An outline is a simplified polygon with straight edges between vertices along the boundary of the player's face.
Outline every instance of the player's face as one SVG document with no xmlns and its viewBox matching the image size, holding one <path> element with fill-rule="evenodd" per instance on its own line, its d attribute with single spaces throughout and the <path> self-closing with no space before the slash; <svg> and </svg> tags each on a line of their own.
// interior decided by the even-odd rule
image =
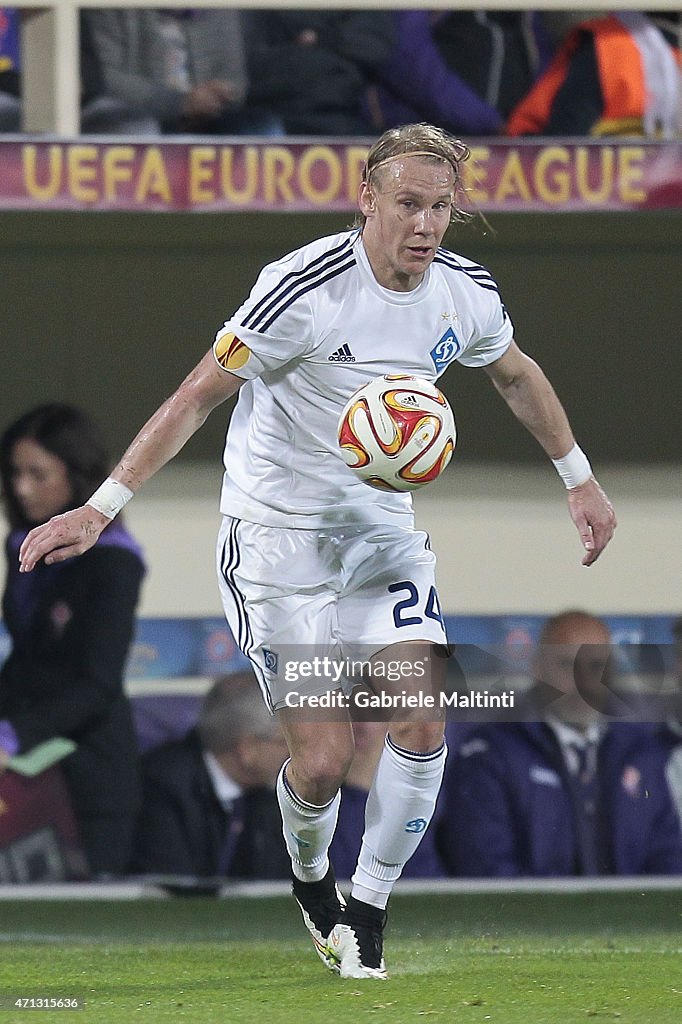
<svg viewBox="0 0 682 1024">
<path fill-rule="evenodd" d="M 406 156 L 395 159 L 378 169 L 371 185 L 362 183 L 359 198 L 360 209 L 365 217 L 363 236 L 366 251 L 376 278 L 383 287 L 398 291 L 408 291 L 417 287 L 434 258 L 449 224 L 455 192 L 454 172 L 444 161 L 435 161 L 418 156 Z"/>
<path fill-rule="evenodd" d="M 14 445 L 11 457 L 12 475 L 11 480 L 14 494 L 23 511 L 26 518 L 31 524 L 40 524 L 67 508 L 72 499 L 72 490 L 66 466 L 62 460 L 45 449 L 33 439 L 23 438 Z"/>
</svg>

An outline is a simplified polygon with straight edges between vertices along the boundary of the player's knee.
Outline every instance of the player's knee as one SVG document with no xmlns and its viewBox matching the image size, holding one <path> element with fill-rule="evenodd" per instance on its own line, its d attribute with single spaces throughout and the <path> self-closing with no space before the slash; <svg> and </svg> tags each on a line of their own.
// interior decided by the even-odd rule
<svg viewBox="0 0 682 1024">
<path fill-rule="evenodd" d="M 345 780 L 352 758 L 352 754 L 345 755 L 341 753 L 335 757 L 333 752 L 322 751 L 317 753 L 308 768 L 310 781 L 329 791 L 336 791 Z"/>
<path fill-rule="evenodd" d="M 311 802 L 321 804 L 331 799 L 344 782 L 352 760 L 352 747 L 339 747 L 318 749 L 305 752 L 294 758 L 293 768 L 300 787 L 303 791 L 300 795 Z"/>
<path fill-rule="evenodd" d="M 440 722 L 416 722 L 392 723 L 389 730 L 392 741 L 398 746 L 406 750 L 421 753 L 426 753 L 436 750 L 442 745 L 444 736 L 444 724 Z"/>
</svg>

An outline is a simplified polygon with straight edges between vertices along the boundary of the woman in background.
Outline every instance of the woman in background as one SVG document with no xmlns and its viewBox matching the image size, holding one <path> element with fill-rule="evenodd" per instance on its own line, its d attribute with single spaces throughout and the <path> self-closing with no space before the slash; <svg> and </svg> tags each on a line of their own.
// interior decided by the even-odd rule
<svg viewBox="0 0 682 1024">
<path fill-rule="evenodd" d="M 107 528 L 85 558 L 46 567 L 31 575 L 19 573 L 18 550 L 29 529 L 83 503 L 110 466 L 97 426 L 85 412 L 65 404 L 48 404 L 29 411 L 6 429 L 0 441 L 0 479 L 5 510 L 10 528 L 6 543 L 7 570 L 2 609 L 13 647 L 0 672 L 0 772 L 9 758 L 56 736 L 72 739 L 78 748 L 63 761 L 63 768 L 92 878 L 122 875 L 128 867 L 139 797 L 138 758 L 130 708 L 123 691 L 124 670 L 131 642 L 144 566 L 139 547 L 119 518 Z"/>
</svg>

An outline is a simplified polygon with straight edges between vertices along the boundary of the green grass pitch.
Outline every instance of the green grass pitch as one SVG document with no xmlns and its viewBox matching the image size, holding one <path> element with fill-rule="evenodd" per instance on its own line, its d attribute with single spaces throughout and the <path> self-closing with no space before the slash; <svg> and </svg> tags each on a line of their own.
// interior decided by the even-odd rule
<svg viewBox="0 0 682 1024">
<path fill-rule="evenodd" d="M 343 981 L 326 970 L 314 953 L 293 900 L 278 897 L 261 899 L 193 897 L 128 901 L 0 901 L 0 1024 L 118 1024 L 124 1022 L 223 1024 L 240 1021 L 268 1024 L 355 1024 L 452 1021 L 463 1024 L 565 1024 L 617 1021 L 621 1024 L 678 1024 L 682 1019 L 682 891 L 643 891 L 639 892 L 449 894 L 394 896 L 386 939 L 387 981 Z M 83 1010 L 16 1010 L 9 1003 L 18 996 L 77 996 L 85 1002 Z"/>
</svg>

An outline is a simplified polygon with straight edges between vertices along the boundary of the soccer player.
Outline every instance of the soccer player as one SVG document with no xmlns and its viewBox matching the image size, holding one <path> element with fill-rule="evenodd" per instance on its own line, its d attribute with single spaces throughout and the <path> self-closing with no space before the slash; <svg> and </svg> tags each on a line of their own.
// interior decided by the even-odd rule
<svg viewBox="0 0 682 1024">
<path fill-rule="evenodd" d="M 293 873 L 293 890 L 321 959 L 345 978 L 386 978 L 382 935 L 389 893 L 431 819 L 445 763 L 443 713 L 424 706 L 395 710 L 367 803 L 365 833 L 347 905 L 339 893 L 327 853 L 335 829 L 340 787 L 354 752 L 350 715 L 301 705 L 302 700 L 335 689 L 323 670 L 292 672 L 294 651 L 343 660 L 370 653 L 376 663 L 403 665 L 399 681 L 382 678 L 383 691 L 391 694 L 437 692 L 444 682 L 445 662 L 438 650 L 446 641 L 435 588 L 435 559 L 425 535 L 415 530 L 410 496 L 370 489 L 345 466 L 336 443 L 337 416 L 355 388 L 380 374 L 408 373 L 436 380 L 451 362 L 483 367 L 514 413 L 536 438 L 565 481 L 569 510 L 584 547 L 583 565 L 592 565 L 610 540 L 616 524 L 613 509 L 576 442 L 561 404 L 541 368 L 518 348 L 495 282 L 486 269 L 441 247 L 448 225 L 457 217 L 461 164 L 469 155 L 465 145 L 432 126 L 410 125 L 386 132 L 370 150 L 359 194 L 361 226 L 311 243 L 264 268 L 247 300 L 219 331 L 211 349 L 143 427 L 109 477 L 82 508 L 57 517 L 31 533 L 20 552 L 22 571 L 30 572 L 42 557 L 50 564 L 84 552 L 140 486 L 178 452 L 215 407 L 239 390 L 226 441 L 217 570 L 226 616 L 237 641 L 251 659 L 267 704 L 279 717 L 291 752 L 276 786 Z"/>
</svg>

